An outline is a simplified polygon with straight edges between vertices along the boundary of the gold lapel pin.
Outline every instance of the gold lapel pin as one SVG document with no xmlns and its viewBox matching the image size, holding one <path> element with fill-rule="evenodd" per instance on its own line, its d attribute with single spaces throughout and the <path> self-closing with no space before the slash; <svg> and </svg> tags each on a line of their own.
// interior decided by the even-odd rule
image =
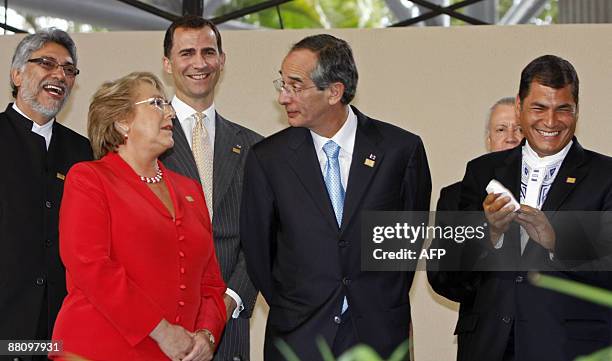
<svg viewBox="0 0 612 361">
<path fill-rule="evenodd" d="M 573 184 L 576 182 L 576 178 L 572 177 L 567 177 L 566 179 L 566 183 Z"/>
<path fill-rule="evenodd" d="M 194 200 L 192 196 L 188 195 L 184 197 L 186 198 L 185 199 L 189 202 L 194 202 Z"/>
<path fill-rule="evenodd" d="M 237 144 L 233 147 L 232 148 L 232 152 L 236 153 L 237 154 L 241 154 L 241 150 L 242 146 Z"/>
<path fill-rule="evenodd" d="M 61 180 L 65 180 L 65 175 L 61 173 L 57 172 L 56 174 L 56 178 L 60 179 Z"/>
<path fill-rule="evenodd" d="M 374 167 L 375 163 L 376 156 L 374 154 L 370 154 L 364 161 L 365 166 Z"/>
</svg>

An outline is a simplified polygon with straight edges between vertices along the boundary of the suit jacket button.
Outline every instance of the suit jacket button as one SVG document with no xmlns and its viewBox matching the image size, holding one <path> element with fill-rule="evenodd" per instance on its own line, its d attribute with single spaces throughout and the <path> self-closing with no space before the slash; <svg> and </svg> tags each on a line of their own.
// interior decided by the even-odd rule
<svg viewBox="0 0 612 361">
<path fill-rule="evenodd" d="M 348 244 L 349 243 L 345 240 L 341 240 L 338 242 L 338 246 L 341 248 L 345 248 Z"/>
<path fill-rule="evenodd" d="M 507 324 L 509 324 L 512 320 L 513 319 L 509 316 L 504 316 L 502 319 L 503 322 Z"/>
<path fill-rule="evenodd" d="M 347 286 L 351 283 L 351 279 L 347 277 L 344 277 L 342 280 L 343 285 Z"/>
<path fill-rule="evenodd" d="M 333 319 L 334 323 L 339 324 L 341 323 L 341 318 L 339 316 L 335 316 Z"/>
<path fill-rule="evenodd" d="M 516 283 L 522 283 L 524 280 L 523 276 L 520 276 L 520 275 L 516 277 L 515 280 Z"/>
<path fill-rule="evenodd" d="M 36 280 L 36 285 L 39 285 L 40 286 L 44 284 L 45 282 L 44 278 L 42 277 L 38 277 Z"/>
<path fill-rule="evenodd" d="M 50 201 L 46 201 L 45 203 L 45 207 L 49 209 L 52 208 L 52 203 Z"/>
<path fill-rule="evenodd" d="M 51 247 L 53 243 L 51 240 L 48 239 L 44 242 L 44 246 L 47 248 Z"/>
</svg>

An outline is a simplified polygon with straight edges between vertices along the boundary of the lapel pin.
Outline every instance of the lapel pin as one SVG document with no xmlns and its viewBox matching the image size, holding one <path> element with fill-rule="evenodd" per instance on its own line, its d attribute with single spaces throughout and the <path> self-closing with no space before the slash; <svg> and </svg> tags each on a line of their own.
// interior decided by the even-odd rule
<svg viewBox="0 0 612 361">
<path fill-rule="evenodd" d="M 375 163 L 376 156 L 374 154 L 370 154 L 364 161 L 365 166 L 374 167 Z"/>
<path fill-rule="evenodd" d="M 576 182 L 576 178 L 572 177 L 567 177 L 566 179 L 566 183 L 573 184 Z"/>
<path fill-rule="evenodd" d="M 65 175 L 61 173 L 57 172 L 56 174 L 56 178 L 60 179 L 61 180 L 65 180 Z"/>
<path fill-rule="evenodd" d="M 241 154 L 241 150 L 242 146 L 237 144 L 238 145 L 236 145 L 232 148 L 232 152 L 236 153 L 237 154 Z"/>
<path fill-rule="evenodd" d="M 192 196 L 188 195 L 184 197 L 186 198 L 185 199 L 189 202 L 194 202 L 194 200 Z"/>
</svg>

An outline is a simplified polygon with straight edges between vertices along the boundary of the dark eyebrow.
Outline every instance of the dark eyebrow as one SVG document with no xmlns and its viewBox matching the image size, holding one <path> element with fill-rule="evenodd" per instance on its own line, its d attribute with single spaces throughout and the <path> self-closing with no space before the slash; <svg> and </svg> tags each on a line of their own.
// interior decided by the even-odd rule
<svg viewBox="0 0 612 361">
<path fill-rule="evenodd" d="M 195 49 L 193 48 L 184 48 L 186 49 L 181 49 L 177 52 L 180 54 L 187 53 L 191 53 L 195 52 Z"/>
<path fill-rule="evenodd" d="M 566 103 L 562 104 L 558 106 L 557 105 L 557 109 L 563 108 L 567 108 L 572 109 L 575 107 L 570 103 Z"/>
<path fill-rule="evenodd" d="M 533 103 L 532 102 L 531 107 L 535 107 L 546 108 L 546 109 L 550 107 L 547 105 L 536 101 L 536 102 Z"/>
</svg>

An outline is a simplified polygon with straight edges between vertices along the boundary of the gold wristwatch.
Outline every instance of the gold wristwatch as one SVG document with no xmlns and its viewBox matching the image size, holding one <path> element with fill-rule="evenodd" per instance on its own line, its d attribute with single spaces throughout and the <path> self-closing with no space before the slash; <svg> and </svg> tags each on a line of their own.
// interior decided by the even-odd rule
<svg viewBox="0 0 612 361">
<path fill-rule="evenodd" d="M 195 332 L 198 333 L 203 333 L 207 335 L 208 337 L 209 342 L 214 348 L 215 344 L 215 338 L 213 334 L 207 329 L 201 329 Z"/>
</svg>

